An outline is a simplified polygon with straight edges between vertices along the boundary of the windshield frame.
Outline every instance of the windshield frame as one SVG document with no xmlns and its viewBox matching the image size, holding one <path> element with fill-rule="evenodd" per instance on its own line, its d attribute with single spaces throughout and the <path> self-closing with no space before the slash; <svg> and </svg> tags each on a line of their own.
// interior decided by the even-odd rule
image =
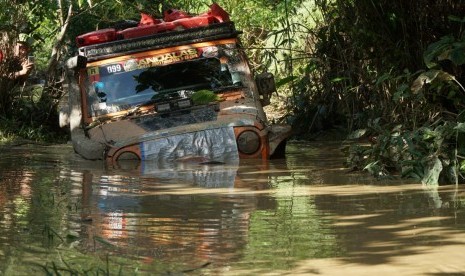
<svg viewBox="0 0 465 276">
<path fill-rule="evenodd" d="M 154 92 L 147 89 L 138 93 L 135 92 L 131 97 L 140 97 L 141 100 L 118 109 L 108 109 L 106 105 L 106 101 L 100 101 L 96 91 L 92 89 L 94 87 L 91 82 L 97 82 L 98 78 L 91 79 L 96 74 L 95 68 L 109 67 L 115 64 L 121 64 L 121 66 L 126 66 L 125 62 L 132 61 L 138 61 L 137 67 L 133 68 L 125 69 L 125 73 L 150 68 L 159 68 L 172 65 L 212 59 L 217 59 L 222 69 L 225 68 L 231 75 L 231 82 L 226 85 L 210 89 L 217 94 L 232 89 L 236 89 L 244 84 L 243 80 L 249 71 L 247 63 L 244 60 L 243 53 L 237 49 L 235 39 L 225 40 L 187 45 L 159 50 L 141 52 L 136 54 L 127 55 L 89 63 L 87 69 L 82 71 L 81 80 L 81 85 L 83 100 L 83 109 L 87 114 L 90 122 L 102 116 L 108 117 L 117 116 L 125 113 L 129 110 L 153 101 L 152 97 Z M 182 87 L 171 89 L 180 91 Z M 105 112 L 96 112 L 96 110 L 104 110 Z M 121 70 L 120 67 L 114 70 Z M 99 71 L 96 75 L 100 75 Z"/>
</svg>

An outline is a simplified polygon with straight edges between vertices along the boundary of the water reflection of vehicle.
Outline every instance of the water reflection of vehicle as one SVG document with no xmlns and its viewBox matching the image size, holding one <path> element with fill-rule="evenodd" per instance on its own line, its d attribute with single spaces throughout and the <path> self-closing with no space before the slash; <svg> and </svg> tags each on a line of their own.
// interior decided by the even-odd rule
<svg viewBox="0 0 465 276">
<path fill-rule="evenodd" d="M 290 126 L 270 125 L 262 108 L 269 103 L 269 99 L 274 89 L 274 80 L 271 74 L 259 74 L 255 80 L 248 65 L 247 58 L 240 44 L 236 30 L 227 13 L 214 3 L 208 13 L 192 17 L 182 13 L 167 12 L 163 21 L 144 16 L 140 23 L 119 28 L 104 29 L 78 36 L 79 55 L 68 62 L 70 69 L 69 97 L 70 101 L 69 120 L 74 148 L 82 156 L 89 159 L 105 159 L 111 163 L 125 159 L 153 160 L 158 159 L 176 160 L 186 158 L 200 158 L 222 162 L 239 159 L 267 159 L 274 155 L 283 154 L 283 148 L 290 133 Z"/>
<path fill-rule="evenodd" d="M 108 175 L 88 172 L 83 175 L 83 216 L 89 223 L 82 224 L 82 231 L 88 235 L 88 248 L 95 247 L 94 237 L 100 237 L 116 246 L 115 250 L 150 258 L 154 257 L 172 259 L 176 256 L 182 256 L 186 264 L 213 261 L 230 261 L 239 259 L 247 241 L 251 214 L 258 209 L 276 208 L 274 201 L 249 195 L 250 190 L 263 189 L 261 181 L 257 175 L 250 179 L 241 179 L 241 175 L 264 169 L 268 165 L 257 162 L 242 166 L 235 165 L 231 166 L 222 165 L 208 166 L 193 164 L 178 164 L 174 166 L 163 166 L 153 170 L 154 166 L 149 166 L 144 170 L 140 166 L 132 169 L 108 171 Z M 266 173 L 264 182 L 268 183 Z M 111 173 L 121 173 L 116 176 Z"/>
</svg>

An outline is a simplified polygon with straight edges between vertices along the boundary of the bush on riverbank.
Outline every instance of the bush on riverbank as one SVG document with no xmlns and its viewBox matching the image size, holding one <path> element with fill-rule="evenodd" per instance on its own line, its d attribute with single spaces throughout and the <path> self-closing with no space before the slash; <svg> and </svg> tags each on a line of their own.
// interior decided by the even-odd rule
<svg viewBox="0 0 465 276">
<path fill-rule="evenodd" d="M 308 70 L 297 78 L 294 85 L 292 112 L 295 129 L 303 130 L 302 137 L 318 130 L 318 121 L 323 129 L 342 124 L 353 133 L 352 138 L 372 141 L 364 147 L 356 146 L 348 150 L 348 165 L 369 171 L 378 176 L 394 171 L 402 173 L 406 177 L 414 177 L 427 184 L 448 183 L 464 180 L 461 174 L 465 172 L 465 145 L 462 137 L 464 117 L 462 113 L 465 107 L 465 91 L 462 86 L 465 80 L 465 39 L 463 35 L 465 5 L 447 0 L 433 2 L 425 0 L 410 2 L 400 1 L 372 1 L 362 0 L 350 1 L 337 0 L 333 1 L 315 1 L 315 6 L 321 14 L 314 28 L 308 31 Z"/>
</svg>

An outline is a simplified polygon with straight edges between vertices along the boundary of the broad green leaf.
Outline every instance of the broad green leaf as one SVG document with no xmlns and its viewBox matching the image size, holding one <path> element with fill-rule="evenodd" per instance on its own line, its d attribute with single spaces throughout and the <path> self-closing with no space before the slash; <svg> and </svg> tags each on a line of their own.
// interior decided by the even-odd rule
<svg viewBox="0 0 465 276">
<path fill-rule="evenodd" d="M 430 70 L 426 72 L 425 72 L 418 76 L 416 80 L 413 83 L 411 87 L 411 91 L 415 94 L 419 92 L 423 87 L 426 84 L 428 84 L 436 80 L 443 81 L 450 81 L 455 79 L 454 76 L 453 76 L 446 72 L 441 70 Z"/>
<path fill-rule="evenodd" d="M 429 45 L 427 49 L 424 54 L 424 61 L 426 65 L 428 68 L 432 68 L 436 66 L 437 64 L 435 60 L 441 54 L 448 49 L 450 49 L 451 45 L 455 40 L 455 38 L 450 35 L 442 37 L 439 41 L 438 41 Z"/>
</svg>

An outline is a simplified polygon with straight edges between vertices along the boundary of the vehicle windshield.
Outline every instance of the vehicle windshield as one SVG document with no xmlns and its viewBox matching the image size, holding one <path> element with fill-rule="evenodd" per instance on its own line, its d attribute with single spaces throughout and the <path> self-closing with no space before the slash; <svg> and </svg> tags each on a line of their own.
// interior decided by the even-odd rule
<svg viewBox="0 0 465 276">
<path fill-rule="evenodd" d="M 186 97 L 185 95 L 199 90 L 206 89 L 213 91 L 219 91 L 223 88 L 241 84 L 234 72 L 225 60 L 217 57 L 204 57 L 167 64 L 160 64 L 159 57 L 146 57 L 142 59 L 128 59 L 122 62 L 102 65 L 88 68 L 87 95 L 89 111 L 92 117 L 129 109 L 148 102 L 158 102 L 168 100 L 172 97 Z M 146 59 L 150 62 L 143 63 Z"/>
</svg>

